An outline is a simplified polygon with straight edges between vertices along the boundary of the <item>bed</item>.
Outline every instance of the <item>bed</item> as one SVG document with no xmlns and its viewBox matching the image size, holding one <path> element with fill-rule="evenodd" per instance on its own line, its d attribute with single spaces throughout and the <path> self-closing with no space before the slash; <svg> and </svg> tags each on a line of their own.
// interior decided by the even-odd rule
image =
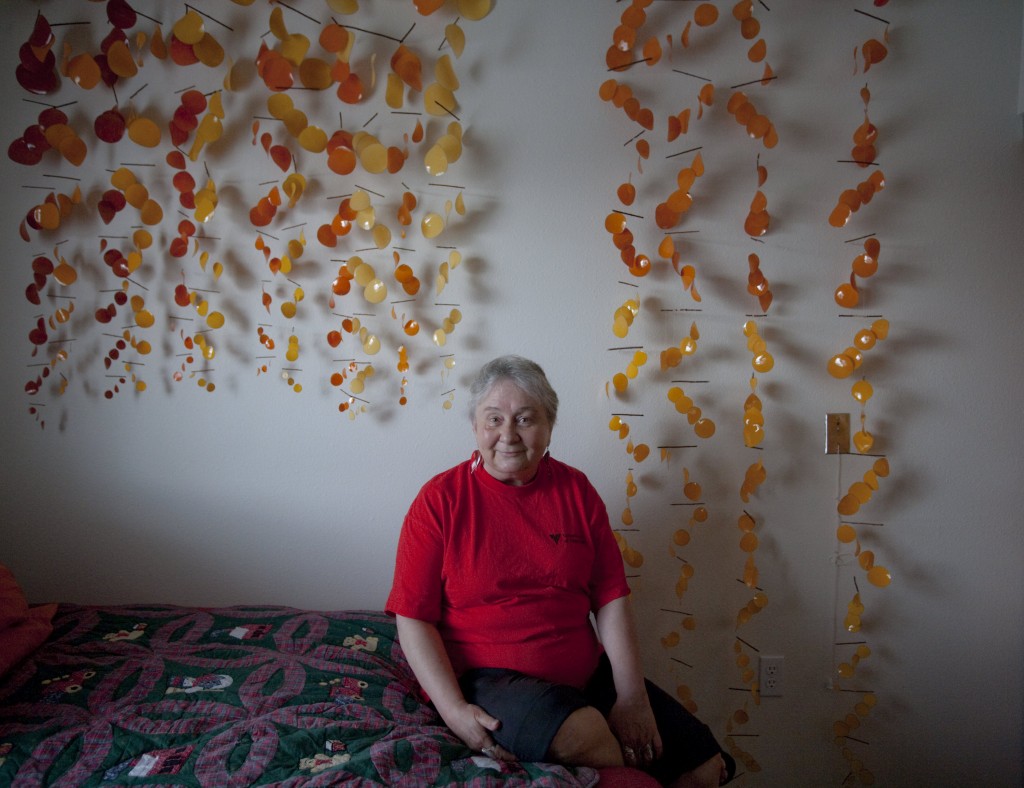
<svg viewBox="0 0 1024 788">
<path fill-rule="evenodd" d="M 0 785 L 325 785 L 593 786 L 599 780 L 598 771 L 540 763 L 501 764 L 467 749 L 446 727 L 422 695 L 398 644 L 393 620 L 377 611 L 313 611 L 271 606 L 192 608 L 164 605 L 94 606 L 63 604 L 28 608 L 22 600 L 19 611 L 0 611 L 0 732 Z M 39 624 L 13 641 L 5 637 L 26 623 Z"/>
</svg>

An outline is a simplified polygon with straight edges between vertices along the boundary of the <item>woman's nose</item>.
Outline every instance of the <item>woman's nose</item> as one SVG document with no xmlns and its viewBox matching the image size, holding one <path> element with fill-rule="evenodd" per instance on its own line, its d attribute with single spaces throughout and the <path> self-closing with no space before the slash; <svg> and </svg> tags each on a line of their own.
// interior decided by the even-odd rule
<svg viewBox="0 0 1024 788">
<path fill-rule="evenodd" d="M 501 434 L 502 440 L 507 443 L 514 443 L 518 441 L 518 433 L 514 423 L 508 423 L 502 427 Z"/>
</svg>

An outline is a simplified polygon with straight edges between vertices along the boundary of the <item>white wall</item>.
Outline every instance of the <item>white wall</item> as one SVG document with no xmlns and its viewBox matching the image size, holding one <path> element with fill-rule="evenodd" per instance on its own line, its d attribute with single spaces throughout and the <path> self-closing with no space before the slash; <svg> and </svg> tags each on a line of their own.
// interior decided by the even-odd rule
<svg viewBox="0 0 1024 788">
<path fill-rule="evenodd" d="M 864 472 L 865 459 L 822 454 L 825 413 L 858 413 L 847 386 L 825 375 L 825 361 L 846 345 L 862 321 L 840 317 L 831 296 L 858 249 L 844 241 L 873 231 L 883 241 L 879 273 L 867 284 L 863 314 L 885 314 L 893 328 L 863 367 L 875 388 L 867 423 L 894 469 L 865 511 L 864 541 L 896 577 L 884 591 L 860 581 L 871 657 L 845 686 L 876 691 L 878 703 L 851 746 L 882 785 L 1020 785 L 1022 773 L 1022 553 L 1019 300 L 1024 168 L 1017 109 L 1021 30 L 1020 4 L 991 2 L 969 12 L 959 3 L 860 5 L 891 20 L 891 55 L 867 75 L 853 74 L 853 47 L 882 28 L 843 5 L 776 4 L 758 10 L 778 82 L 748 91 L 779 128 L 780 146 L 764 152 L 724 112 L 730 86 L 753 78 L 726 2 L 719 22 L 686 53 L 637 78 L 638 94 L 659 112 L 694 103 L 695 85 L 670 67 L 708 75 L 717 85 L 716 103 L 680 144 L 665 145 L 662 124 L 649 136 L 654 152 L 641 178 L 629 140 L 638 128 L 597 97 L 608 43 L 624 3 L 500 0 L 490 18 L 466 25 L 468 50 L 457 66 L 467 151 L 446 180 L 465 186 L 470 215 L 451 232 L 466 260 L 442 300 L 459 300 L 465 319 L 450 340 L 458 368 L 442 383 L 436 349 L 420 341 L 408 407 L 398 408 L 394 347 L 373 361 L 383 371 L 372 408 L 351 422 L 339 413 L 322 338 L 329 320 L 322 293 L 335 270 L 307 227 L 309 308 L 297 325 L 307 346 L 299 396 L 274 376 L 255 376 L 260 261 L 246 215 L 257 185 L 279 175 L 251 143 L 251 115 L 264 112 L 258 89 L 224 97 L 230 133 L 207 159 L 223 197 L 209 232 L 229 270 L 222 285 L 232 333 L 218 359 L 215 394 L 170 379 L 176 333 L 168 331 L 146 369 L 149 391 L 103 399 L 102 343 L 90 321 L 98 288 L 117 286 L 101 273 L 94 223 L 86 218 L 26 245 L 15 232 L 46 174 L 78 174 L 93 205 L 115 160 L 98 142 L 80 172 L 51 159 L 32 171 L 2 158 L 4 233 L 2 440 L 8 458 L 3 481 L 0 556 L 22 579 L 31 599 L 86 602 L 277 603 L 326 608 L 383 606 L 400 518 L 426 477 L 469 455 L 473 445 L 463 410 L 466 384 L 477 365 L 500 352 L 521 352 L 544 364 L 563 400 L 552 452 L 591 474 L 618 525 L 629 466 L 641 490 L 631 503 L 638 531 L 626 535 L 646 559 L 634 582 L 650 673 L 668 686 L 690 685 L 705 719 L 723 736 L 727 717 L 746 701 L 733 655 L 735 613 L 746 601 L 736 523 L 743 470 L 760 456 L 769 478 L 747 508 L 757 518 L 761 544 L 756 556 L 770 605 L 738 634 L 759 649 L 786 657 L 786 695 L 755 706 L 741 743 L 764 767 L 747 785 L 838 785 L 848 771 L 831 732 L 859 695 L 828 691 L 835 663 L 847 653 L 832 646 L 855 576 L 851 556 L 835 551 L 836 495 Z M 703 312 L 668 318 L 660 309 L 693 306 L 663 266 L 638 286 L 645 307 L 627 341 L 611 336 L 612 312 L 635 291 L 602 226 L 618 184 L 632 171 L 649 212 L 682 163 L 664 155 L 701 144 L 708 173 L 696 187 L 686 259 L 697 264 Z M 23 299 L 32 257 L 66 237 L 84 271 L 68 392 L 47 400 L 45 430 L 27 413 L 28 331 L 38 310 Z M 745 293 L 746 254 L 758 252 L 777 301 L 759 324 L 777 363 L 760 381 L 768 434 L 760 453 L 743 448 L 739 424 L 751 370 L 740 327 L 755 305 Z M 691 394 L 719 426 L 714 438 L 661 464 L 657 452 L 635 468 L 606 424 L 612 411 L 644 412 L 633 433 L 652 445 L 699 442 L 663 398 L 670 378 L 702 379 Z M 843 164 L 862 109 L 857 92 L 867 80 L 887 189 L 840 231 L 825 224 L 839 191 L 865 175 Z M 39 113 L 12 80 L 17 52 L 40 8 L 52 22 L 101 17 L 100 5 L 47 2 L 12 5 L 4 29 L 5 145 Z M 678 563 L 669 553 L 684 466 L 700 479 L 712 516 L 684 553 L 698 571 L 682 602 L 673 593 Z M 323 198 L 352 188 L 306 156 L 299 165 L 315 182 L 310 194 L 277 228 L 324 221 L 335 205 Z M 773 227 L 761 245 L 741 233 L 760 149 Z M 606 400 L 603 384 L 629 360 L 622 344 L 644 344 L 651 356 L 625 403 Z M 209 2 L 207 12 L 235 20 L 236 36 L 250 42 L 265 30 L 268 7 Z M 216 88 L 220 80 L 195 66 L 185 75 L 151 61 L 146 77 L 169 91 Z M 684 335 L 695 318 L 703 339 L 691 366 L 660 374 L 657 353 Z M 154 304 L 165 303 L 182 265 L 152 253 L 141 275 Z M 82 128 L 113 99 L 64 84 L 58 101 L 76 100 Z M 677 37 L 692 4 L 653 3 L 650 24 Z M 694 612 L 699 628 L 668 651 L 658 641 L 679 623 L 664 607 Z M 438 19 L 420 21 L 412 43 L 437 41 Z M 425 288 L 440 255 L 419 248 Z M 138 0 L 137 9 L 157 18 L 170 12 L 154 0 Z M 164 150 L 137 152 L 134 161 L 161 162 Z M 167 102 L 151 93 L 139 100 L 143 112 Z M 370 114 L 344 107 L 352 130 Z M 411 162 L 403 176 L 431 192 Z M 455 408 L 443 411 L 443 391 L 455 386 Z M 326 19 L 321 3 L 306 2 L 305 12 Z M 174 225 L 168 220 L 156 237 L 165 247 Z M 325 101 L 317 117 L 333 117 L 337 106 Z M 152 189 L 170 207 L 167 184 Z M 391 331 L 383 311 L 373 324 Z"/>
</svg>

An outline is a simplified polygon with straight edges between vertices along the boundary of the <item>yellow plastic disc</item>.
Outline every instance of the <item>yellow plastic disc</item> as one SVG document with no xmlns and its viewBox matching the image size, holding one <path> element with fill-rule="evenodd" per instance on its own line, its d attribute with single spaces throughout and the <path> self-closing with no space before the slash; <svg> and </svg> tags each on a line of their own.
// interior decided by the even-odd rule
<svg viewBox="0 0 1024 788">
<path fill-rule="evenodd" d="M 465 46 L 466 40 L 464 31 L 459 27 L 457 23 L 449 23 L 445 29 L 445 36 L 448 43 L 451 47 L 457 58 L 461 56 Z"/>
<path fill-rule="evenodd" d="M 384 249 L 390 244 L 392 236 L 390 229 L 385 225 L 381 224 L 377 224 L 373 229 L 372 233 L 374 242 L 378 249 Z"/>
<path fill-rule="evenodd" d="M 221 45 L 214 36 L 207 32 L 203 36 L 193 47 L 193 52 L 201 63 L 208 67 L 215 68 L 221 65 L 225 57 L 225 51 Z"/>
<path fill-rule="evenodd" d="M 200 42 L 205 34 L 205 27 L 203 17 L 198 13 L 190 9 L 173 25 L 172 32 L 174 37 L 184 44 L 194 45 Z"/>
<path fill-rule="evenodd" d="M 387 296 L 387 287 L 385 283 L 378 278 L 374 278 L 365 288 L 364 293 L 365 298 L 372 304 L 377 304 L 383 301 Z"/>
<path fill-rule="evenodd" d="M 359 260 L 352 271 L 356 283 L 363 287 L 367 286 L 377 277 L 372 266 Z M 350 263 L 355 261 L 350 259 Z"/>
<path fill-rule="evenodd" d="M 444 230 L 444 220 L 437 212 L 429 212 L 424 217 L 421 223 L 421 229 L 425 238 L 432 239 L 438 236 Z"/>
<path fill-rule="evenodd" d="M 851 391 L 852 395 L 859 403 L 864 404 L 868 402 L 873 394 L 873 388 L 868 381 L 863 379 L 853 384 Z"/>
<path fill-rule="evenodd" d="M 270 114 L 276 119 L 281 120 L 290 112 L 293 110 L 294 106 L 292 99 L 287 93 L 279 92 L 270 96 L 267 101 L 267 107 Z"/>
<path fill-rule="evenodd" d="M 847 494 L 841 498 L 837 506 L 837 510 L 841 515 L 846 516 L 854 514 L 859 510 L 860 504 L 856 497 L 850 494 Z"/>
<path fill-rule="evenodd" d="M 465 18 L 473 21 L 477 21 L 487 16 L 490 12 L 492 8 L 492 0 L 458 0 L 457 5 L 460 15 Z"/>
<path fill-rule="evenodd" d="M 387 170 L 388 158 L 387 148 L 379 142 L 375 142 L 368 145 L 359 152 L 359 158 L 362 165 L 367 171 L 374 174 L 378 174 Z"/>
<path fill-rule="evenodd" d="M 709 438 L 714 434 L 716 427 L 713 421 L 707 418 L 701 418 L 694 424 L 694 430 L 698 437 L 705 439 Z"/>
<path fill-rule="evenodd" d="M 127 129 L 129 138 L 137 144 L 144 147 L 153 148 L 158 146 L 161 139 L 161 133 L 160 128 L 156 123 L 149 119 L 144 117 L 137 117 L 129 124 Z"/>
<path fill-rule="evenodd" d="M 443 116 L 456 111 L 457 106 L 454 95 L 452 92 L 437 82 L 433 82 L 424 90 L 424 109 L 429 115 L 436 116 Z"/>
<path fill-rule="evenodd" d="M 301 147 L 305 150 L 314 153 L 321 153 L 327 148 L 328 137 L 325 131 L 319 127 L 310 125 L 304 128 L 298 135 L 298 141 Z"/>
<path fill-rule="evenodd" d="M 450 57 L 446 53 L 436 62 L 434 71 L 435 77 L 440 85 L 451 92 L 457 91 L 460 85 L 459 80 L 454 70 Z"/>
<path fill-rule="evenodd" d="M 155 201 L 151 199 L 147 199 L 141 208 L 140 215 L 144 225 L 151 226 L 159 224 L 163 218 L 163 212 L 161 206 Z"/>
<path fill-rule="evenodd" d="M 771 354 L 766 352 L 762 352 L 755 356 L 752 360 L 752 367 L 758 372 L 765 373 L 771 370 L 774 365 L 774 360 Z"/>
<path fill-rule="evenodd" d="M 852 359 L 844 354 L 836 354 L 829 362 L 828 367 L 828 371 L 831 376 L 838 379 L 849 377 L 854 372 L 854 363 Z"/>
<path fill-rule="evenodd" d="M 424 158 L 424 162 L 425 168 L 428 174 L 435 177 L 443 175 L 447 171 L 448 163 L 448 158 L 443 148 L 436 143 L 427 153 Z"/>
</svg>

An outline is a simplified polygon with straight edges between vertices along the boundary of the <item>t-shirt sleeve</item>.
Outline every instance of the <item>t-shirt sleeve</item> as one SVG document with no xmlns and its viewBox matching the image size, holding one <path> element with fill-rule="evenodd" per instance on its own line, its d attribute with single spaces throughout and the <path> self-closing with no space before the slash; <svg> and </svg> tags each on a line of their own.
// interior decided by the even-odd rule
<svg viewBox="0 0 1024 788">
<path fill-rule="evenodd" d="M 591 602 L 592 610 L 596 611 L 611 601 L 630 594 L 630 589 L 626 580 L 621 553 L 612 531 L 605 504 L 595 489 L 587 482 L 587 508 L 589 513 L 595 551 L 594 564 L 591 582 Z"/>
<path fill-rule="evenodd" d="M 443 553 L 443 539 L 441 523 L 436 508 L 430 504 L 430 495 L 425 487 L 415 499 L 406 516 L 399 537 L 392 588 L 385 608 L 387 613 L 435 623 L 441 618 L 441 584 Z"/>
</svg>

